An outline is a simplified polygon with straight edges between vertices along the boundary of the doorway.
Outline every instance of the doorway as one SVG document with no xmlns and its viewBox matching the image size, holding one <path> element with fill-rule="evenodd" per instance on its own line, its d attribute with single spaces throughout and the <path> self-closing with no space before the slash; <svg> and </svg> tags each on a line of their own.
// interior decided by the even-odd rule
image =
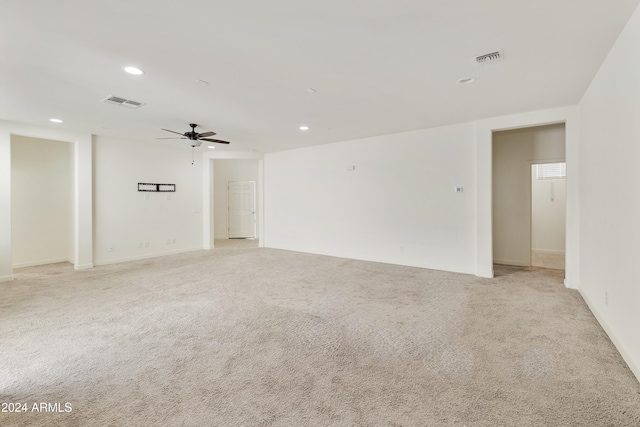
<svg viewBox="0 0 640 427">
<path fill-rule="evenodd" d="M 228 183 L 228 229 L 229 239 L 237 239 L 256 238 L 256 185 L 255 181 L 233 181 Z"/>
<path fill-rule="evenodd" d="M 553 163 L 565 162 L 565 124 L 556 124 L 493 132 L 492 145 L 492 186 L 493 260 L 494 264 L 528 267 L 532 265 L 532 164 Z M 563 242 L 566 236 L 561 236 Z"/>
<path fill-rule="evenodd" d="M 531 266 L 565 270 L 566 205 L 566 162 L 557 163 L 540 163 L 531 165 Z"/>
<path fill-rule="evenodd" d="M 68 261 L 74 263 L 74 229 L 73 154 L 72 143 L 15 135 L 11 135 L 11 191 L 12 267 L 17 268 Z"/>
<path fill-rule="evenodd" d="M 259 161 L 255 159 L 214 159 L 211 163 L 213 167 L 212 174 L 212 202 L 213 217 L 211 223 L 212 236 L 215 241 L 221 242 L 222 240 L 246 238 L 257 238 L 260 233 L 260 217 L 258 207 L 260 203 L 259 169 Z M 239 209 L 244 201 L 240 200 L 231 200 L 231 203 L 237 203 L 238 211 L 233 219 L 230 218 L 231 207 L 230 202 L 229 189 L 230 183 L 253 182 L 253 196 L 245 196 L 253 200 L 253 206 L 245 206 L 245 212 L 253 212 L 253 223 L 250 231 L 247 223 L 250 218 Z M 231 225 L 238 231 L 231 232 Z"/>
</svg>

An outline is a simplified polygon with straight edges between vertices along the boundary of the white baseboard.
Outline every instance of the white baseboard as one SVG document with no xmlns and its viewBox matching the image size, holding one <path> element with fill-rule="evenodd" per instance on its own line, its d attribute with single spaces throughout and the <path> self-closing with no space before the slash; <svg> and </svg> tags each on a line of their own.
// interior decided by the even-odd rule
<svg viewBox="0 0 640 427">
<path fill-rule="evenodd" d="M 265 245 L 264 248 L 268 248 L 288 251 L 302 253 L 306 253 L 346 259 L 362 261 L 396 265 L 412 267 L 456 273 L 472 275 L 476 275 L 475 270 L 458 268 L 455 266 L 447 265 L 427 264 L 414 260 L 405 260 L 397 258 L 392 258 L 373 256 L 368 256 L 356 253 L 346 252 L 329 249 L 309 250 L 305 248 L 294 248 L 290 246 L 269 246 Z"/>
<path fill-rule="evenodd" d="M 513 260 L 495 259 L 493 261 L 494 264 L 513 266 L 530 267 L 530 262 L 526 262 Z"/>
<path fill-rule="evenodd" d="M 13 264 L 12 268 L 16 269 L 18 268 L 22 268 L 35 266 L 51 264 L 63 262 L 69 262 L 68 258 L 54 258 L 56 259 L 51 259 L 31 261 Z"/>
<path fill-rule="evenodd" d="M 4 276 L 0 277 L 0 282 L 6 282 L 11 281 L 13 280 L 13 276 L 11 275 L 9 276 Z"/>
<path fill-rule="evenodd" d="M 533 253 L 547 254 L 556 255 L 561 255 L 565 256 L 565 251 L 561 250 L 540 249 L 536 249 L 532 248 L 531 251 Z"/>
<path fill-rule="evenodd" d="M 155 258 L 163 256 L 171 255 L 202 250 L 203 250 L 203 247 L 198 247 L 194 248 L 191 248 L 172 251 L 159 253 L 148 254 L 130 257 L 126 257 L 115 259 L 100 261 L 94 263 L 93 265 L 98 266 L 114 264 L 133 261 Z"/>
<path fill-rule="evenodd" d="M 579 284 L 572 281 L 570 281 L 565 278 L 563 284 L 564 282 L 565 287 L 572 289 L 579 290 Z"/>
<path fill-rule="evenodd" d="M 89 264 L 75 265 L 74 264 L 74 269 L 77 270 L 81 270 L 90 269 L 94 267 L 94 264 L 90 263 Z"/>
<path fill-rule="evenodd" d="M 610 339 L 630 369 L 640 382 L 640 361 L 636 361 L 626 349 L 625 347 L 612 330 L 604 319 L 604 318 L 595 307 L 587 296 L 580 290 L 578 290 L 583 299 L 596 319 Z"/>
</svg>

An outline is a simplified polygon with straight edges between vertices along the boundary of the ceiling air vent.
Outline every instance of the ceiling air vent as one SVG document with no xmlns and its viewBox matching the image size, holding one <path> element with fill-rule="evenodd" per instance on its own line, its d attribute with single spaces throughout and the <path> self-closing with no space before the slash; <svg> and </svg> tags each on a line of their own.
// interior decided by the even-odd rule
<svg viewBox="0 0 640 427">
<path fill-rule="evenodd" d="M 481 65 L 499 61 L 504 59 L 504 54 L 502 49 L 496 51 L 474 57 L 474 61 L 477 65 Z"/>
<path fill-rule="evenodd" d="M 137 101 L 129 100 L 120 97 L 114 96 L 110 96 L 102 100 L 103 102 L 114 105 L 122 106 L 130 108 L 138 108 L 144 105 L 145 104 Z"/>
</svg>

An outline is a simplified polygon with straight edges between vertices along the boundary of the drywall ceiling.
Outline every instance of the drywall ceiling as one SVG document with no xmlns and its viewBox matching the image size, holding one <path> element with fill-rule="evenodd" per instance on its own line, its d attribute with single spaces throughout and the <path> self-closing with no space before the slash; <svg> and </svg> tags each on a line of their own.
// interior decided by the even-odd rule
<svg viewBox="0 0 640 427">
<path fill-rule="evenodd" d="M 219 149 L 273 151 L 431 127 L 520 112 L 576 104 L 640 0 L 340 0 L 307 1 L 293 0 L 182 0 L 178 1 L 124 0 L 97 1 L 3 0 L 0 18 L 0 119 L 36 124 L 127 139 L 165 143 L 154 138 L 170 136 L 159 128 L 187 131 L 191 122 L 202 125 L 200 131 L 215 130 L 218 138 L 232 141 L 232 145 Z M 109 94 L 145 103 L 140 109 L 129 109 L 100 102 Z M 473 64 L 472 57 L 503 48 L 505 60 L 481 66 Z M 144 76 L 131 76 L 122 70 L 126 65 L 136 65 L 145 71 Z M 456 80 L 471 76 L 477 79 L 474 84 L 458 85 Z M 63 119 L 62 125 L 48 122 L 51 117 Z M 311 127 L 307 132 L 297 129 L 302 123 Z"/>
</svg>

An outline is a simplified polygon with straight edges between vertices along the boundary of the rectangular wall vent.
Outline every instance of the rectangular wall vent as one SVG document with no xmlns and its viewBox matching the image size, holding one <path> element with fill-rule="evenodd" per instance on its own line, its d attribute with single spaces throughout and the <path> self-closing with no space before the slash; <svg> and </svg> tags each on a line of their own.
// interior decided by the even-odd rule
<svg viewBox="0 0 640 427">
<path fill-rule="evenodd" d="M 504 53 L 502 49 L 496 51 L 474 57 L 474 62 L 479 65 L 481 65 L 496 62 L 504 59 Z"/>
<path fill-rule="evenodd" d="M 130 100 L 115 96 L 109 96 L 101 101 L 114 105 L 122 106 L 130 108 L 139 108 L 145 104 L 137 101 Z"/>
</svg>

